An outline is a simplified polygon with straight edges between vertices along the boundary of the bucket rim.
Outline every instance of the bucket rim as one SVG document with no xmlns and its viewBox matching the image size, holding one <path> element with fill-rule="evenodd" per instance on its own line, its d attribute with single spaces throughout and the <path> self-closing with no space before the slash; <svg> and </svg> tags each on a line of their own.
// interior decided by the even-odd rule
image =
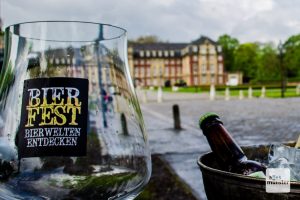
<svg viewBox="0 0 300 200">
<path fill-rule="evenodd" d="M 218 169 L 213 168 L 208 166 L 203 163 L 203 159 L 204 159 L 207 157 L 212 155 L 214 153 L 212 152 L 208 152 L 199 156 L 198 160 L 197 158 L 197 163 L 203 174 L 203 171 L 207 171 L 211 173 L 217 174 L 223 176 L 235 178 L 240 179 L 244 179 L 242 180 L 249 181 L 258 182 L 262 184 L 265 184 L 265 179 L 264 179 L 253 177 L 243 175 L 230 172 L 225 171 Z M 291 185 L 300 186 L 300 182 L 298 181 L 290 181 L 290 183 Z"/>
</svg>

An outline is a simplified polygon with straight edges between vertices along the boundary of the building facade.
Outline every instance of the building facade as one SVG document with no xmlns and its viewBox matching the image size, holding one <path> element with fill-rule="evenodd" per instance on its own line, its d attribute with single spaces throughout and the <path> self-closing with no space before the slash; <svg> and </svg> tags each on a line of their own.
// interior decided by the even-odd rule
<svg viewBox="0 0 300 200">
<path fill-rule="evenodd" d="M 149 43 L 145 44 L 135 43 L 129 45 L 128 52 L 128 59 L 131 73 L 136 85 L 145 86 L 169 86 L 184 83 L 188 86 L 217 85 L 221 85 L 225 84 L 226 78 L 224 71 L 222 51 L 221 47 L 214 41 L 207 37 L 202 36 L 198 39 L 189 43 Z"/>
</svg>

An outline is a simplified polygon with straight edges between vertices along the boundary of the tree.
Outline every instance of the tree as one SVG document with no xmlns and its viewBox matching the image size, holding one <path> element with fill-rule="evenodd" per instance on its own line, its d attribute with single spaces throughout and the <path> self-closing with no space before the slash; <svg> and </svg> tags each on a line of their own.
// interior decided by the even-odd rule
<svg viewBox="0 0 300 200">
<path fill-rule="evenodd" d="M 294 35 L 288 38 L 286 42 L 284 44 L 285 53 L 284 56 L 284 64 L 287 71 L 288 78 L 289 77 L 300 77 L 300 34 L 296 35 Z"/>
<path fill-rule="evenodd" d="M 277 53 L 277 49 L 271 44 L 267 44 L 262 46 L 261 50 L 259 51 L 258 60 L 258 68 L 257 68 L 255 80 L 259 82 L 264 82 L 269 81 L 267 82 L 274 81 L 279 81 L 281 77 L 280 74 L 281 74 L 280 63 Z"/>
<path fill-rule="evenodd" d="M 239 44 L 239 42 L 236 38 L 232 38 L 232 37 L 226 34 L 222 35 L 218 38 L 218 43 L 221 45 L 222 49 L 224 62 L 224 66 L 226 71 L 233 71 L 234 59 L 234 51 L 238 48 Z"/>
<path fill-rule="evenodd" d="M 243 72 L 244 81 L 247 82 L 255 78 L 257 69 L 259 64 L 258 56 L 258 52 L 259 48 L 257 44 L 253 43 L 246 43 L 241 45 L 235 50 L 234 55 L 234 61 L 233 70 Z"/>
</svg>

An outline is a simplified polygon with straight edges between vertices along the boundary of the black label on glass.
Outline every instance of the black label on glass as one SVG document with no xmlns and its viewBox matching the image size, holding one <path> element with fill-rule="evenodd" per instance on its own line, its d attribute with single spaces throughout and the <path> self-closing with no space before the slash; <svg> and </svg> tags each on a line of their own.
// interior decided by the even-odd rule
<svg viewBox="0 0 300 200">
<path fill-rule="evenodd" d="M 24 85 L 22 105 L 21 116 L 21 121 L 16 143 L 18 144 L 18 148 L 19 158 L 30 157 L 57 156 L 86 156 L 87 130 L 88 98 L 88 79 L 72 78 L 39 78 L 37 79 L 25 80 Z"/>
</svg>

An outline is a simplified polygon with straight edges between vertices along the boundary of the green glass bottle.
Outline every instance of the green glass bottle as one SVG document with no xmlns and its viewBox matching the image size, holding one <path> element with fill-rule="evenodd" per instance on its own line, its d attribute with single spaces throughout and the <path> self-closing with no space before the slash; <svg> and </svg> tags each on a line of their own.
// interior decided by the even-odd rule
<svg viewBox="0 0 300 200">
<path fill-rule="evenodd" d="M 200 127 L 205 135 L 212 150 L 216 155 L 218 162 L 221 165 L 222 169 L 231 172 L 245 175 L 249 175 L 255 172 L 261 171 L 265 173 L 266 167 L 262 164 L 258 162 L 252 160 L 248 160 L 248 159 L 238 144 L 234 140 L 224 126 L 218 115 L 214 113 L 206 113 L 200 118 L 199 123 Z"/>
</svg>

